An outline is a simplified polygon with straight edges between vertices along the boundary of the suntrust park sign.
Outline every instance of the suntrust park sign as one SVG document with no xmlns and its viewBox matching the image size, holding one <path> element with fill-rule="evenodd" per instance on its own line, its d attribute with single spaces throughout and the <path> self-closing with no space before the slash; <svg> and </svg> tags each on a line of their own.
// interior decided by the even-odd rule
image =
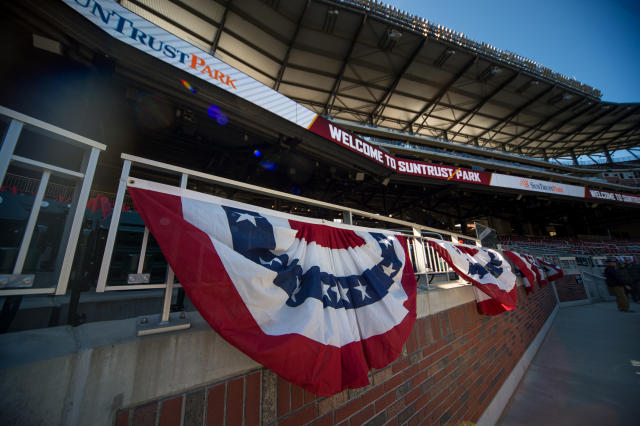
<svg viewBox="0 0 640 426">
<path fill-rule="evenodd" d="M 331 123 L 310 110 L 207 53 L 131 12 L 112 0 L 61 0 L 111 36 L 143 52 L 184 71 L 203 81 L 213 84 L 304 128 L 365 157 L 397 173 L 461 182 L 505 187 L 575 197 L 604 199 L 640 205 L 640 197 L 632 195 L 597 191 L 575 186 L 477 171 L 397 158 Z"/>
<path fill-rule="evenodd" d="M 491 178 L 491 173 L 474 171 L 467 169 L 431 164 L 418 161 L 397 158 L 385 152 L 354 134 L 340 128 L 322 117 L 318 116 L 309 127 L 310 131 L 350 150 L 370 159 L 387 168 L 399 173 L 460 182 L 489 185 Z"/>
<path fill-rule="evenodd" d="M 317 114 L 225 63 L 124 8 L 112 0 L 61 0 L 112 37 L 205 81 L 214 84 L 279 116 L 306 128 Z"/>
</svg>

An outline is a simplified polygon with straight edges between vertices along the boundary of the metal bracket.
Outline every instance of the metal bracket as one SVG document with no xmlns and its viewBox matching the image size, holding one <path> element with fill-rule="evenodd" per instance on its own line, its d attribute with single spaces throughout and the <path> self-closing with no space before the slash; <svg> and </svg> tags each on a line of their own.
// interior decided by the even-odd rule
<svg viewBox="0 0 640 426">
<path fill-rule="evenodd" d="M 174 312 L 171 313 L 167 322 L 162 322 L 160 314 L 149 315 L 137 318 L 137 336 L 141 336 L 162 333 L 179 330 L 187 329 L 191 327 L 190 319 L 188 317 L 185 312 Z"/>
<path fill-rule="evenodd" d="M 0 289 L 21 288 L 29 288 L 33 287 L 35 275 L 33 274 L 0 274 Z"/>
<path fill-rule="evenodd" d="M 128 278 L 127 280 L 128 284 L 148 284 L 150 281 L 150 274 L 148 273 L 137 273 L 135 274 L 128 274 Z"/>
</svg>

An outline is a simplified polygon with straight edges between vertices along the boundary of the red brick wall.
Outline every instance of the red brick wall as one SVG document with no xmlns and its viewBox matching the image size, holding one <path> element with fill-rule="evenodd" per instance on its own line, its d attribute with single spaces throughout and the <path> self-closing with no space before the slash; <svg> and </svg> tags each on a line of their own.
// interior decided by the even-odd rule
<svg viewBox="0 0 640 426">
<path fill-rule="evenodd" d="M 583 284 L 576 281 L 576 277 L 580 277 L 575 275 L 569 275 L 561 278 L 555 282 L 556 290 L 558 294 L 558 298 L 560 302 L 574 301 L 587 299 L 587 294 Z"/>
<path fill-rule="evenodd" d="M 255 370 L 243 375 L 216 382 L 195 390 L 117 412 L 116 425 L 180 425 L 183 418 L 183 425 L 243 425 L 274 424 L 290 426 L 311 423 L 315 425 L 361 425 L 440 424 L 444 423 L 457 424 L 463 421 L 477 421 L 523 353 L 534 338 L 552 311 L 556 302 L 550 285 L 527 296 L 520 287 L 517 310 L 493 317 L 480 316 L 473 302 L 418 320 L 401 356 L 393 364 L 370 373 L 371 384 L 365 388 L 345 391 L 328 398 L 322 398 L 291 384 L 265 369 Z"/>
</svg>

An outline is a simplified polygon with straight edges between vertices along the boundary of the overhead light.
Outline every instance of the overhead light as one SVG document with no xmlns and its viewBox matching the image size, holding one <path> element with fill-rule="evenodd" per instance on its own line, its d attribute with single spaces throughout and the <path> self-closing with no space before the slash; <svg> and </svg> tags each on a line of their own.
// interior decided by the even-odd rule
<svg viewBox="0 0 640 426">
<path fill-rule="evenodd" d="M 394 28 L 389 27 L 385 32 L 379 42 L 378 47 L 382 50 L 390 50 L 394 47 L 396 43 L 402 36 L 402 32 L 401 32 Z"/>
<path fill-rule="evenodd" d="M 358 181 L 363 181 L 365 176 L 364 172 L 357 172 L 355 176 L 355 180 Z"/>
<path fill-rule="evenodd" d="M 57 41 L 37 34 L 33 34 L 33 46 L 40 49 L 56 54 L 61 55 L 63 54 L 62 44 Z"/>
<path fill-rule="evenodd" d="M 392 40 L 396 40 L 400 38 L 402 35 L 402 33 L 401 32 L 394 29 L 392 29 L 389 33 L 388 37 Z"/>
<path fill-rule="evenodd" d="M 334 31 L 336 23 L 337 18 L 339 14 L 339 10 L 335 8 L 332 8 L 328 9 L 327 14 L 325 17 L 322 28 L 324 32 L 331 33 Z"/>
<path fill-rule="evenodd" d="M 497 74 L 503 71 L 500 67 L 493 65 L 491 65 L 485 69 L 479 74 L 478 79 L 479 81 L 484 82 L 488 81 L 488 80 L 496 74 Z"/>
<path fill-rule="evenodd" d="M 442 67 L 447 60 L 453 55 L 457 52 L 456 51 L 452 49 L 448 48 L 443 51 L 434 61 L 433 65 L 438 68 Z"/>
<path fill-rule="evenodd" d="M 389 184 L 390 180 L 390 179 L 391 178 L 387 177 L 383 179 L 382 184 L 383 186 L 387 186 Z"/>
</svg>

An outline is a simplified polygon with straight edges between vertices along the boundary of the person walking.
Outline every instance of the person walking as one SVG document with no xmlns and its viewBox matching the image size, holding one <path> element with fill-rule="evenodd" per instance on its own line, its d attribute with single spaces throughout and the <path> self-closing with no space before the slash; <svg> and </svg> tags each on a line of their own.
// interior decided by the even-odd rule
<svg viewBox="0 0 640 426">
<path fill-rule="evenodd" d="M 629 260 L 627 267 L 629 273 L 630 279 L 630 284 L 629 282 L 631 288 L 630 293 L 632 298 L 635 303 L 640 303 L 640 263 L 636 262 L 632 264 L 633 260 Z"/>
<path fill-rule="evenodd" d="M 619 311 L 626 312 L 634 312 L 629 310 L 629 303 L 625 293 L 625 284 L 616 267 L 616 259 L 611 257 L 606 260 L 607 267 L 606 265 L 604 272 L 607 286 L 613 293 L 616 297 L 616 301 Z"/>
<path fill-rule="evenodd" d="M 628 300 L 632 299 L 631 298 L 633 286 L 633 278 L 630 270 L 630 266 L 627 259 L 623 258 L 622 260 L 618 262 L 616 266 L 616 270 L 620 276 L 624 285 L 624 290 Z"/>
</svg>

